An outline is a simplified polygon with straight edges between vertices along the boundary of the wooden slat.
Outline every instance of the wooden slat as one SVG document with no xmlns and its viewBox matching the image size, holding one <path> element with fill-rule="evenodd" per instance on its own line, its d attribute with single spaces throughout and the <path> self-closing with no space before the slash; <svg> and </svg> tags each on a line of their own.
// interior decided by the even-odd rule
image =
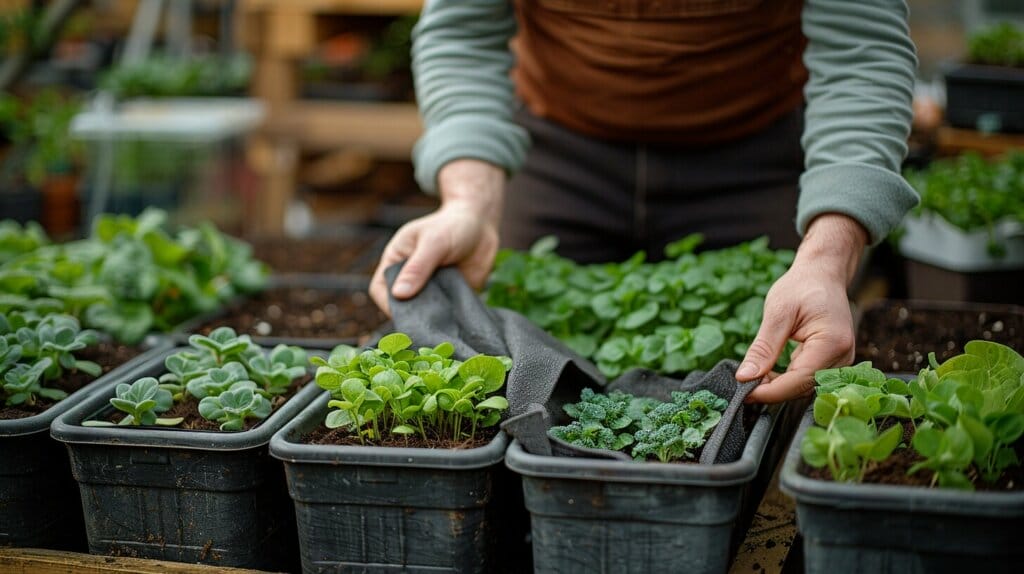
<svg viewBox="0 0 1024 574">
<path fill-rule="evenodd" d="M 334 14 L 391 15 L 400 15 L 420 12 L 423 5 L 423 0 L 285 0 L 292 9 L 304 10 L 317 13 Z M 281 4 L 283 0 L 242 0 L 242 10 L 265 10 Z"/>
<path fill-rule="evenodd" d="M 380 104 L 358 103 L 297 101 L 266 122 L 265 134 L 272 137 L 291 138 L 304 150 L 327 151 L 349 146 L 367 151 L 380 158 L 401 160 L 409 158 L 413 145 L 423 131 L 416 106 L 412 104 L 394 103 Z"/>
<path fill-rule="evenodd" d="M 1011 150 L 1024 150 L 1024 134 L 987 134 L 972 130 L 960 129 L 947 126 L 943 126 L 939 130 L 937 135 L 939 155 L 952 155 L 968 151 L 975 151 L 984 155 L 999 155 Z"/>
<path fill-rule="evenodd" d="M 113 573 L 136 574 L 261 574 L 256 570 L 228 568 L 219 566 L 188 564 L 168 561 L 91 555 L 40 549 L 23 549 L 9 548 L 0 550 L 0 572 L 7 574 L 109 574 Z"/>
</svg>

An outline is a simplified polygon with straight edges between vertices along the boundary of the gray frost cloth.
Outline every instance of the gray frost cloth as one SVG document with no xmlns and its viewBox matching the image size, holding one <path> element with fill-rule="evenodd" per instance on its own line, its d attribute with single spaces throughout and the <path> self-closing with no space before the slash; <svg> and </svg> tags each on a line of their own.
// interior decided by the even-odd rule
<svg viewBox="0 0 1024 574">
<path fill-rule="evenodd" d="M 477 354 L 504 355 L 512 358 L 513 366 L 505 388 L 510 410 L 502 428 L 521 443 L 526 451 L 534 454 L 629 459 L 626 454 L 606 450 L 584 449 L 549 439 L 547 429 L 568 420 L 562 409 L 563 404 L 578 401 L 582 388 L 605 388 L 668 401 L 673 390 L 692 391 L 706 389 L 729 401 L 729 406 L 703 447 L 700 464 L 733 462 L 739 458 L 746 441 L 742 412 L 744 399 L 756 384 L 739 384 L 734 377 L 736 361 L 723 361 L 706 373 L 692 373 L 682 380 L 660 375 L 644 369 L 633 369 L 623 374 L 610 384 L 593 364 L 516 312 L 488 307 L 454 267 L 446 267 L 438 270 L 420 293 L 412 299 L 403 301 L 388 297 L 395 330 L 408 334 L 415 341 L 433 345 L 448 341 L 453 344 L 456 356 L 464 358 Z M 390 288 L 402 263 L 389 267 L 384 273 Z"/>
</svg>

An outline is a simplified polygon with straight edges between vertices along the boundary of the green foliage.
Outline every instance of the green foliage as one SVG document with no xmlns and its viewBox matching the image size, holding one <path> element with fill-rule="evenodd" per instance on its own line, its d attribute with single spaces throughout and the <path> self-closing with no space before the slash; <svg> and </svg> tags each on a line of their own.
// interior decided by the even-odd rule
<svg viewBox="0 0 1024 574">
<path fill-rule="evenodd" d="M 724 250 L 692 253 L 701 241 L 700 236 L 690 236 L 666 247 L 667 261 L 645 264 L 642 251 L 623 263 L 580 265 L 554 254 L 557 241 L 552 237 L 539 240 L 529 252 L 501 251 L 486 296 L 489 305 L 517 310 L 580 354 L 595 361 L 600 370 L 608 377 L 615 377 L 631 367 L 645 367 L 658 372 L 671 374 L 711 368 L 723 358 L 741 358 L 760 327 L 764 298 L 773 281 L 783 274 L 793 259 L 792 251 L 770 251 L 764 238 Z M 788 350 L 779 364 L 788 364 Z"/>
<path fill-rule="evenodd" d="M 228 389 L 215 396 L 208 396 L 202 399 L 199 404 L 199 412 L 206 419 L 221 422 L 221 430 L 230 431 L 238 431 L 243 429 L 246 418 L 264 419 L 270 414 L 272 407 L 269 400 L 257 392 L 255 383 L 251 381 L 241 381 L 235 383 Z"/>
<path fill-rule="evenodd" d="M 2 220 L 0 224 L 0 265 L 23 254 L 31 252 L 49 243 L 49 239 L 42 227 L 37 222 L 29 222 L 23 226 L 12 220 Z"/>
<path fill-rule="evenodd" d="M 249 59 L 242 56 L 227 58 L 210 56 L 181 59 L 166 57 L 154 57 L 136 64 L 120 66 L 106 73 L 100 81 L 101 88 L 110 92 L 119 99 L 143 97 L 199 97 L 232 95 L 243 91 L 247 88 L 252 69 Z"/>
<path fill-rule="evenodd" d="M 393 333 L 382 338 L 376 348 L 360 350 L 344 345 L 335 348 L 327 361 L 315 356 L 311 360 L 317 366 L 316 383 L 331 393 L 330 409 L 324 424 L 329 428 L 347 428 L 363 442 L 379 440 L 389 435 L 420 435 L 424 440 L 449 438 L 455 441 L 475 438 L 477 429 L 496 425 L 509 404 L 504 397 L 494 394 L 504 386 L 507 371 L 512 368 L 509 358 L 477 355 L 463 362 L 452 358 L 454 349 L 450 342 L 413 351 L 411 338 L 401 333 Z"/>
<path fill-rule="evenodd" d="M 209 223 L 171 233 L 165 229 L 166 213 L 149 208 L 137 218 L 105 214 L 97 219 L 90 239 L 49 246 L 30 226 L 20 233 L 9 223 L 2 224 L 12 238 L 7 242 L 0 233 L 0 255 L 5 244 L 22 246 L 36 244 L 32 250 L 11 247 L 12 256 L 0 265 L 0 312 L 10 309 L 68 313 L 79 318 L 85 325 L 108 333 L 121 342 L 136 343 L 152 330 L 167 331 L 199 313 L 213 310 L 231 297 L 260 289 L 265 282 L 266 268 L 252 258 L 250 246 L 222 234 Z"/>
<path fill-rule="evenodd" d="M 181 419 L 160 419 L 156 416 L 167 411 L 173 406 L 173 400 L 170 392 L 160 387 L 156 378 L 148 377 L 138 380 L 130 384 L 124 383 L 117 385 L 114 398 L 110 399 L 110 403 L 117 409 L 127 414 L 118 424 L 123 425 L 149 425 L 160 424 L 173 425 Z"/>
<path fill-rule="evenodd" d="M 969 59 L 972 63 L 1013 67 L 1024 66 L 1024 30 L 1010 22 L 1002 22 L 996 25 L 972 34 L 968 41 L 968 51 Z"/>
<path fill-rule="evenodd" d="M 6 133 L 14 145 L 25 152 L 24 167 L 25 178 L 34 185 L 42 185 L 50 173 L 67 171 L 77 159 L 81 147 L 70 135 L 70 124 L 80 107 L 78 101 L 67 98 L 52 90 L 45 90 L 28 99 L 20 99 L 8 94 L 0 94 L 0 129 Z"/>
<path fill-rule="evenodd" d="M 58 402 L 68 394 L 52 385 L 63 378 L 67 370 L 83 372 L 97 378 L 101 373 L 101 367 L 95 363 L 76 358 L 75 353 L 98 341 L 94 332 L 81 329 L 77 320 L 67 315 L 49 315 L 43 318 L 34 313 L 0 313 L 0 399 L 7 405 L 35 405 L 38 396 Z"/>
<path fill-rule="evenodd" d="M 307 372 L 305 351 L 299 348 L 280 345 L 269 351 L 252 342 L 248 335 L 239 335 L 230 327 L 219 327 L 207 336 L 197 335 L 190 336 L 190 348 L 169 355 L 165 360 L 167 371 L 158 379 L 147 377 L 131 384 L 140 388 L 124 398 L 119 388 L 118 396 L 110 401 L 113 406 L 131 415 L 131 421 L 123 424 L 174 426 L 184 419 L 156 419 L 155 414 L 168 411 L 175 402 L 198 400 L 198 412 L 206 419 L 220 423 L 221 431 L 243 431 L 247 419 L 265 419 L 272 411 L 274 397 L 282 394 Z M 139 409 L 138 402 L 149 408 L 148 400 L 155 400 L 150 416 L 127 409 Z M 83 422 L 94 427 L 109 424 L 100 419 Z"/>
<path fill-rule="evenodd" d="M 954 158 L 934 161 L 926 169 L 919 171 L 908 171 L 905 175 L 908 181 L 921 195 L 921 204 L 912 212 L 916 214 L 934 214 L 940 216 L 954 226 L 966 232 L 986 230 L 990 237 L 989 251 L 994 257 L 1005 253 L 1005 246 L 997 242 L 994 235 L 995 225 L 1002 221 L 1013 221 L 1024 224 L 1024 152 L 1009 152 L 1001 160 L 989 161 L 974 153 L 968 153 Z"/>
<path fill-rule="evenodd" d="M 631 454 L 635 460 L 657 459 L 662 462 L 691 459 L 720 420 L 729 402 L 706 390 L 691 392 L 672 392 L 672 401 L 664 402 L 615 391 L 608 394 L 599 394 L 590 389 L 583 389 L 579 403 L 566 404 L 563 409 L 573 420 L 568 425 L 551 427 L 548 432 L 549 436 L 580 447 L 625 451 L 630 447 Z"/>
<path fill-rule="evenodd" d="M 804 461 L 812 467 L 828 467 L 834 480 L 861 481 L 870 462 L 886 460 L 899 446 L 903 435 L 903 424 L 897 423 L 880 432 L 885 420 L 890 418 L 911 423 L 916 428 L 911 446 L 923 460 L 908 470 L 912 474 L 924 470 L 933 471 L 933 483 L 946 487 L 972 489 L 978 478 L 988 483 L 995 483 L 1007 468 L 1021 465 L 1013 447 L 1024 433 L 1024 358 L 1008 347 L 985 341 L 972 341 L 965 346 L 965 352 L 940 365 L 930 356 L 932 365 L 908 383 L 898 379 L 889 379 L 866 363 L 851 367 L 819 371 L 815 377 L 819 385 L 813 409 L 816 426 L 809 429 L 800 446 Z"/>
</svg>

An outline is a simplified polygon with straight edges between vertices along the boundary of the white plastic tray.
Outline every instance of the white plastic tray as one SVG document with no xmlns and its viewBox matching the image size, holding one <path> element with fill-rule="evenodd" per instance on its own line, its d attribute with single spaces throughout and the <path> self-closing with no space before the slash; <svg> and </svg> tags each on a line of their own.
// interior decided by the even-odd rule
<svg viewBox="0 0 1024 574">
<path fill-rule="evenodd" d="M 1007 221 L 997 224 L 995 230 L 995 240 L 1007 248 L 1003 257 L 993 257 L 988 250 L 989 236 L 986 230 L 965 232 L 954 226 L 938 215 L 926 214 L 921 216 L 908 216 L 903 223 L 906 232 L 900 240 L 899 249 L 904 256 L 925 263 L 957 272 L 972 272 L 993 271 L 1024 268 L 1024 226 L 1017 222 Z"/>
</svg>

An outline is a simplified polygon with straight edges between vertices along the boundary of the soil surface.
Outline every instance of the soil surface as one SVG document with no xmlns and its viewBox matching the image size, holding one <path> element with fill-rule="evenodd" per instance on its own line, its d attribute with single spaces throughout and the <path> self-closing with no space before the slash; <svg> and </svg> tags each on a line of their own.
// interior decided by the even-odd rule
<svg viewBox="0 0 1024 574">
<path fill-rule="evenodd" d="M 301 438 L 303 444 L 397 447 L 439 449 L 453 449 L 457 450 L 481 447 L 489 443 L 498 432 L 497 427 L 478 429 L 476 439 L 453 440 L 449 437 L 425 440 L 418 435 L 412 435 L 405 437 L 392 436 L 380 441 L 361 443 L 358 437 L 351 435 L 348 430 L 343 428 L 329 429 L 324 426 L 320 426 Z"/>
<path fill-rule="evenodd" d="M 904 372 L 915 373 L 928 365 L 928 352 L 935 352 L 939 362 L 962 353 L 965 343 L 976 339 L 992 341 L 1006 345 L 1020 352 L 1024 351 L 1024 315 L 1010 312 L 953 311 L 949 310 L 917 309 L 901 304 L 892 304 L 868 310 L 862 318 L 858 329 L 855 362 L 871 361 L 875 368 L 888 372 Z"/>
<path fill-rule="evenodd" d="M 885 460 L 877 463 L 870 462 L 864 476 L 864 483 L 927 487 L 931 485 L 934 473 L 926 469 L 920 470 L 912 475 L 907 475 L 908 469 L 924 459 L 910 446 L 914 431 L 914 426 L 904 421 L 904 438 L 903 443 L 906 447 L 899 447 Z M 1011 491 L 1024 490 L 1024 467 L 1008 468 L 996 483 L 990 484 L 981 479 L 976 470 L 972 466 L 967 475 L 973 482 L 977 491 Z M 822 480 L 832 480 L 831 474 L 827 467 L 819 469 L 813 468 L 801 461 L 799 467 L 799 472 L 809 477 Z M 1018 457 L 1024 460 L 1024 439 L 1015 445 Z M 889 423 L 881 425 L 882 431 L 893 424 Z"/>
<path fill-rule="evenodd" d="M 261 238 L 250 241 L 255 258 L 266 263 L 276 273 L 326 273 L 330 274 L 353 273 L 370 274 L 375 267 L 377 254 L 370 251 L 383 246 L 378 242 L 384 235 L 370 232 L 356 237 L 294 239 L 282 238 Z"/>
<path fill-rule="evenodd" d="M 104 374 L 123 364 L 142 353 L 144 349 L 138 346 L 126 346 L 111 342 L 102 342 L 75 353 L 76 358 L 95 362 L 100 365 Z M 59 402 L 39 397 L 34 405 L 23 405 L 4 407 L 0 407 L 0 420 L 7 420 L 24 418 L 42 413 Z M 77 371 L 67 371 L 61 379 L 47 386 L 60 389 L 71 394 L 97 379 L 86 373 Z"/>
<path fill-rule="evenodd" d="M 143 428 L 176 429 L 202 431 L 233 432 L 242 432 L 240 431 L 220 431 L 220 423 L 206 419 L 200 414 L 198 409 L 199 399 L 187 394 L 182 402 L 176 402 L 172 408 L 166 412 L 157 416 L 161 418 L 185 418 L 180 424 L 173 426 L 161 426 L 157 425 L 142 427 Z M 307 375 L 294 381 L 285 394 L 276 396 L 271 400 L 273 413 L 295 395 L 302 387 L 313 379 L 312 375 Z M 266 420 L 250 418 L 245 421 L 243 430 L 249 430 L 257 426 Z M 118 423 L 127 415 L 123 412 L 117 411 L 106 419 L 111 422 Z"/>
<path fill-rule="evenodd" d="M 282 287 L 264 291 L 227 310 L 226 315 L 206 321 L 195 332 L 208 334 L 217 327 L 226 326 L 232 327 L 237 333 L 258 336 L 322 339 L 353 339 L 371 332 L 387 320 L 364 291 L 349 291 L 300 287 Z"/>
</svg>

